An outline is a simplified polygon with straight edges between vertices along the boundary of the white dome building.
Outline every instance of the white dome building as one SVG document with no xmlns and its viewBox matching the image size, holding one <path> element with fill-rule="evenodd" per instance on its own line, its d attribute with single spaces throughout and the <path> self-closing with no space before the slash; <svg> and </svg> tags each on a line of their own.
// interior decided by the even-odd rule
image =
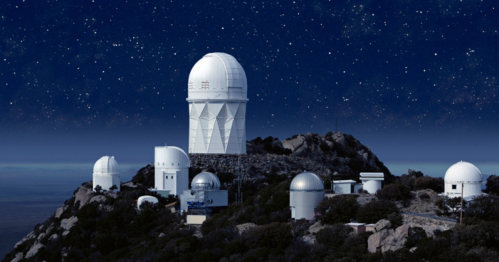
<svg viewBox="0 0 499 262">
<path fill-rule="evenodd" d="M 451 166 L 447 171 L 444 178 L 445 184 L 445 194 L 449 197 L 461 197 L 461 190 L 463 190 L 463 198 L 469 197 L 482 194 L 482 175 L 480 171 L 477 167 L 470 163 L 461 161 Z M 462 189 L 462 184 L 464 186 Z"/>
<path fill-rule="evenodd" d="M 155 149 L 155 189 L 158 191 L 169 191 L 169 194 L 174 195 L 180 195 L 183 191 L 188 189 L 189 181 L 189 174 L 190 161 L 188 155 L 180 148 L 173 146 L 157 146 Z"/>
<path fill-rule="evenodd" d="M 204 154 L 208 153 L 219 154 L 246 154 L 246 146 L 245 118 L 247 98 L 247 81 L 245 73 L 242 67 L 233 56 L 223 53 L 209 53 L 195 64 L 190 73 L 188 83 L 188 96 L 190 121 L 189 128 L 189 153 L 200 153 Z"/>
<path fill-rule="evenodd" d="M 153 204 L 154 204 L 159 202 L 157 198 L 152 196 L 146 195 L 139 197 L 137 201 L 137 207 L 140 211 L 140 206 L 145 202 L 149 202 Z"/>
<path fill-rule="evenodd" d="M 324 198 L 325 190 L 323 182 L 319 176 L 314 173 L 310 172 L 304 172 L 297 175 L 292 181 L 290 187 L 290 205 L 292 213 L 292 217 L 296 220 L 301 219 L 305 219 L 310 220 L 314 217 L 315 213 L 315 209 Z"/>
<path fill-rule="evenodd" d="M 95 192 L 95 188 L 98 184 L 103 190 L 109 190 L 114 184 L 118 187 L 117 191 L 120 191 L 120 181 L 119 168 L 118 164 L 114 158 L 114 156 L 102 156 L 95 164 L 93 170 L 93 189 Z"/>
<path fill-rule="evenodd" d="M 210 215 L 212 207 L 223 207 L 228 205 L 228 190 L 220 190 L 221 186 L 221 183 L 219 179 L 215 174 L 208 172 L 201 172 L 192 179 L 191 184 L 191 190 L 185 190 L 180 198 L 181 202 L 181 210 L 186 211 L 190 210 L 196 213 L 200 213 L 206 215 Z"/>
</svg>

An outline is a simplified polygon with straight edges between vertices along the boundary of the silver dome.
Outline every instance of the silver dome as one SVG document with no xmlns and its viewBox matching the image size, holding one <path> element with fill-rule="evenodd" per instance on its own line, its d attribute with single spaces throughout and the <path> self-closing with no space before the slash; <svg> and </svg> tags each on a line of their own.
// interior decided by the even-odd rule
<svg viewBox="0 0 499 262">
<path fill-rule="evenodd" d="M 193 190 L 198 188 L 203 188 L 211 190 L 219 190 L 221 185 L 220 181 L 216 175 L 212 173 L 208 172 L 202 172 L 194 177 L 191 183 L 191 189 Z"/>
<path fill-rule="evenodd" d="M 324 186 L 323 182 L 319 176 L 314 173 L 310 172 L 305 172 L 298 174 L 292 181 L 290 187 L 290 191 L 324 191 Z"/>
</svg>

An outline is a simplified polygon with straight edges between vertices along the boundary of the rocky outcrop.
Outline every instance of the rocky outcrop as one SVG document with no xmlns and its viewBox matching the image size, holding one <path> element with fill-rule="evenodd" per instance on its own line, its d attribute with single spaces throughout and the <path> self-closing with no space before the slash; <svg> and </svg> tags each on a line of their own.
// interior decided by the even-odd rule
<svg viewBox="0 0 499 262">
<path fill-rule="evenodd" d="M 458 223 L 454 220 L 445 218 L 441 218 L 436 216 L 419 214 L 412 214 L 402 213 L 403 223 L 408 225 L 412 227 L 419 227 L 423 228 L 429 237 L 433 237 L 436 230 L 443 231 L 449 230 L 454 227 Z"/>
<path fill-rule="evenodd" d="M 24 256 L 22 252 L 18 252 L 13 260 L 10 261 L 13 262 L 17 262 L 21 261 L 24 257 Z"/>
<path fill-rule="evenodd" d="M 40 248 L 44 246 L 43 244 L 39 243 L 35 243 L 30 249 L 27 253 L 26 255 L 26 259 L 31 257 L 35 255 L 36 255 L 36 254 Z"/>
<path fill-rule="evenodd" d="M 83 186 L 79 188 L 75 195 L 75 203 L 79 201 L 80 203 L 80 204 L 79 208 L 81 208 L 86 204 L 88 203 L 92 196 L 93 190 L 90 188 L 88 188 Z"/>
<path fill-rule="evenodd" d="M 75 216 L 74 216 L 67 219 L 62 219 L 61 222 L 60 226 L 63 230 L 68 231 L 78 222 L 78 218 Z"/>
<path fill-rule="evenodd" d="M 58 208 L 55 213 L 55 218 L 60 218 L 60 217 L 65 210 L 65 206 L 62 206 Z"/>
<path fill-rule="evenodd" d="M 375 225 L 375 229 L 382 229 L 372 234 L 368 239 L 368 248 L 369 252 L 373 253 L 378 252 L 395 251 L 404 247 L 405 242 L 406 242 L 410 227 L 409 225 L 403 225 L 395 229 L 387 228 L 390 222 L 386 223 L 386 220 L 381 220 Z"/>
<path fill-rule="evenodd" d="M 96 195 L 98 196 L 94 196 L 90 199 L 89 203 L 96 202 L 102 202 L 106 201 L 107 198 L 105 196 L 101 195 Z"/>
<path fill-rule="evenodd" d="M 437 201 L 438 194 L 434 191 L 430 189 L 414 191 L 411 192 L 412 197 L 409 206 L 401 208 L 401 211 L 415 213 L 423 213 L 434 212 L 439 209 L 435 204 L 436 199 Z"/>
</svg>

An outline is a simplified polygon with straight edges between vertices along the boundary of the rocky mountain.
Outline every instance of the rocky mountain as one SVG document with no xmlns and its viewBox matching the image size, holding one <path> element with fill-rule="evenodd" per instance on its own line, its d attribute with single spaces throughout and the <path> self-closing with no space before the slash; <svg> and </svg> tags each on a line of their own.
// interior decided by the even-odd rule
<svg viewBox="0 0 499 262">
<path fill-rule="evenodd" d="M 389 184 L 393 179 L 392 174 L 369 148 L 365 146 L 352 136 L 338 132 L 330 132 L 325 135 L 308 133 L 293 136 L 282 141 L 270 136 L 264 139 L 257 138 L 247 142 L 247 155 L 213 155 L 191 154 L 191 166 L 194 172 L 198 172 L 202 169 L 209 169 L 215 172 L 238 174 L 238 166 L 240 168 L 243 181 L 255 182 L 255 183 L 272 181 L 275 176 L 291 177 L 305 170 L 315 172 L 327 182 L 334 176 L 338 179 L 354 179 L 359 176 L 359 172 L 384 172 L 385 180 Z M 352 176 L 354 177 L 341 177 L 342 175 Z M 326 183 L 326 188 L 330 187 Z"/>
</svg>

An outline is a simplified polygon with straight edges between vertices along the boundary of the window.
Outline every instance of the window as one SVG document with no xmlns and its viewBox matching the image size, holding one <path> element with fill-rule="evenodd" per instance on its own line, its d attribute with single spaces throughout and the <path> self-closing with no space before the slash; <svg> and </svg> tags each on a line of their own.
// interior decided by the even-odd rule
<svg viewBox="0 0 499 262">
<path fill-rule="evenodd" d="M 171 176 L 171 179 L 173 179 L 173 176 Z"/>
<path fill-rule="evenodd" d="M 202 82 L 201 87 L 203 89 L 208 89 L 209 87 L 209 82 Z"/>
<path fill-rule="evenodd" d="M 168 179 L 168 177 L 167 175 L 165 179 Z"/>
<path fill-rule="evenodd" d="M 457 189 L 457 185 L 452 185 L 452 189 Z"/>
<path fill-rule="evenodd" d="M 193 82 L 189 82 L 188 85 L 188 89 L 194 89 L 194 85 Z"/>
<path fill-rule="evenodd" d="M 172 166 L 174 166 L 174 163 L 172 163 Z"/>
</svg>

